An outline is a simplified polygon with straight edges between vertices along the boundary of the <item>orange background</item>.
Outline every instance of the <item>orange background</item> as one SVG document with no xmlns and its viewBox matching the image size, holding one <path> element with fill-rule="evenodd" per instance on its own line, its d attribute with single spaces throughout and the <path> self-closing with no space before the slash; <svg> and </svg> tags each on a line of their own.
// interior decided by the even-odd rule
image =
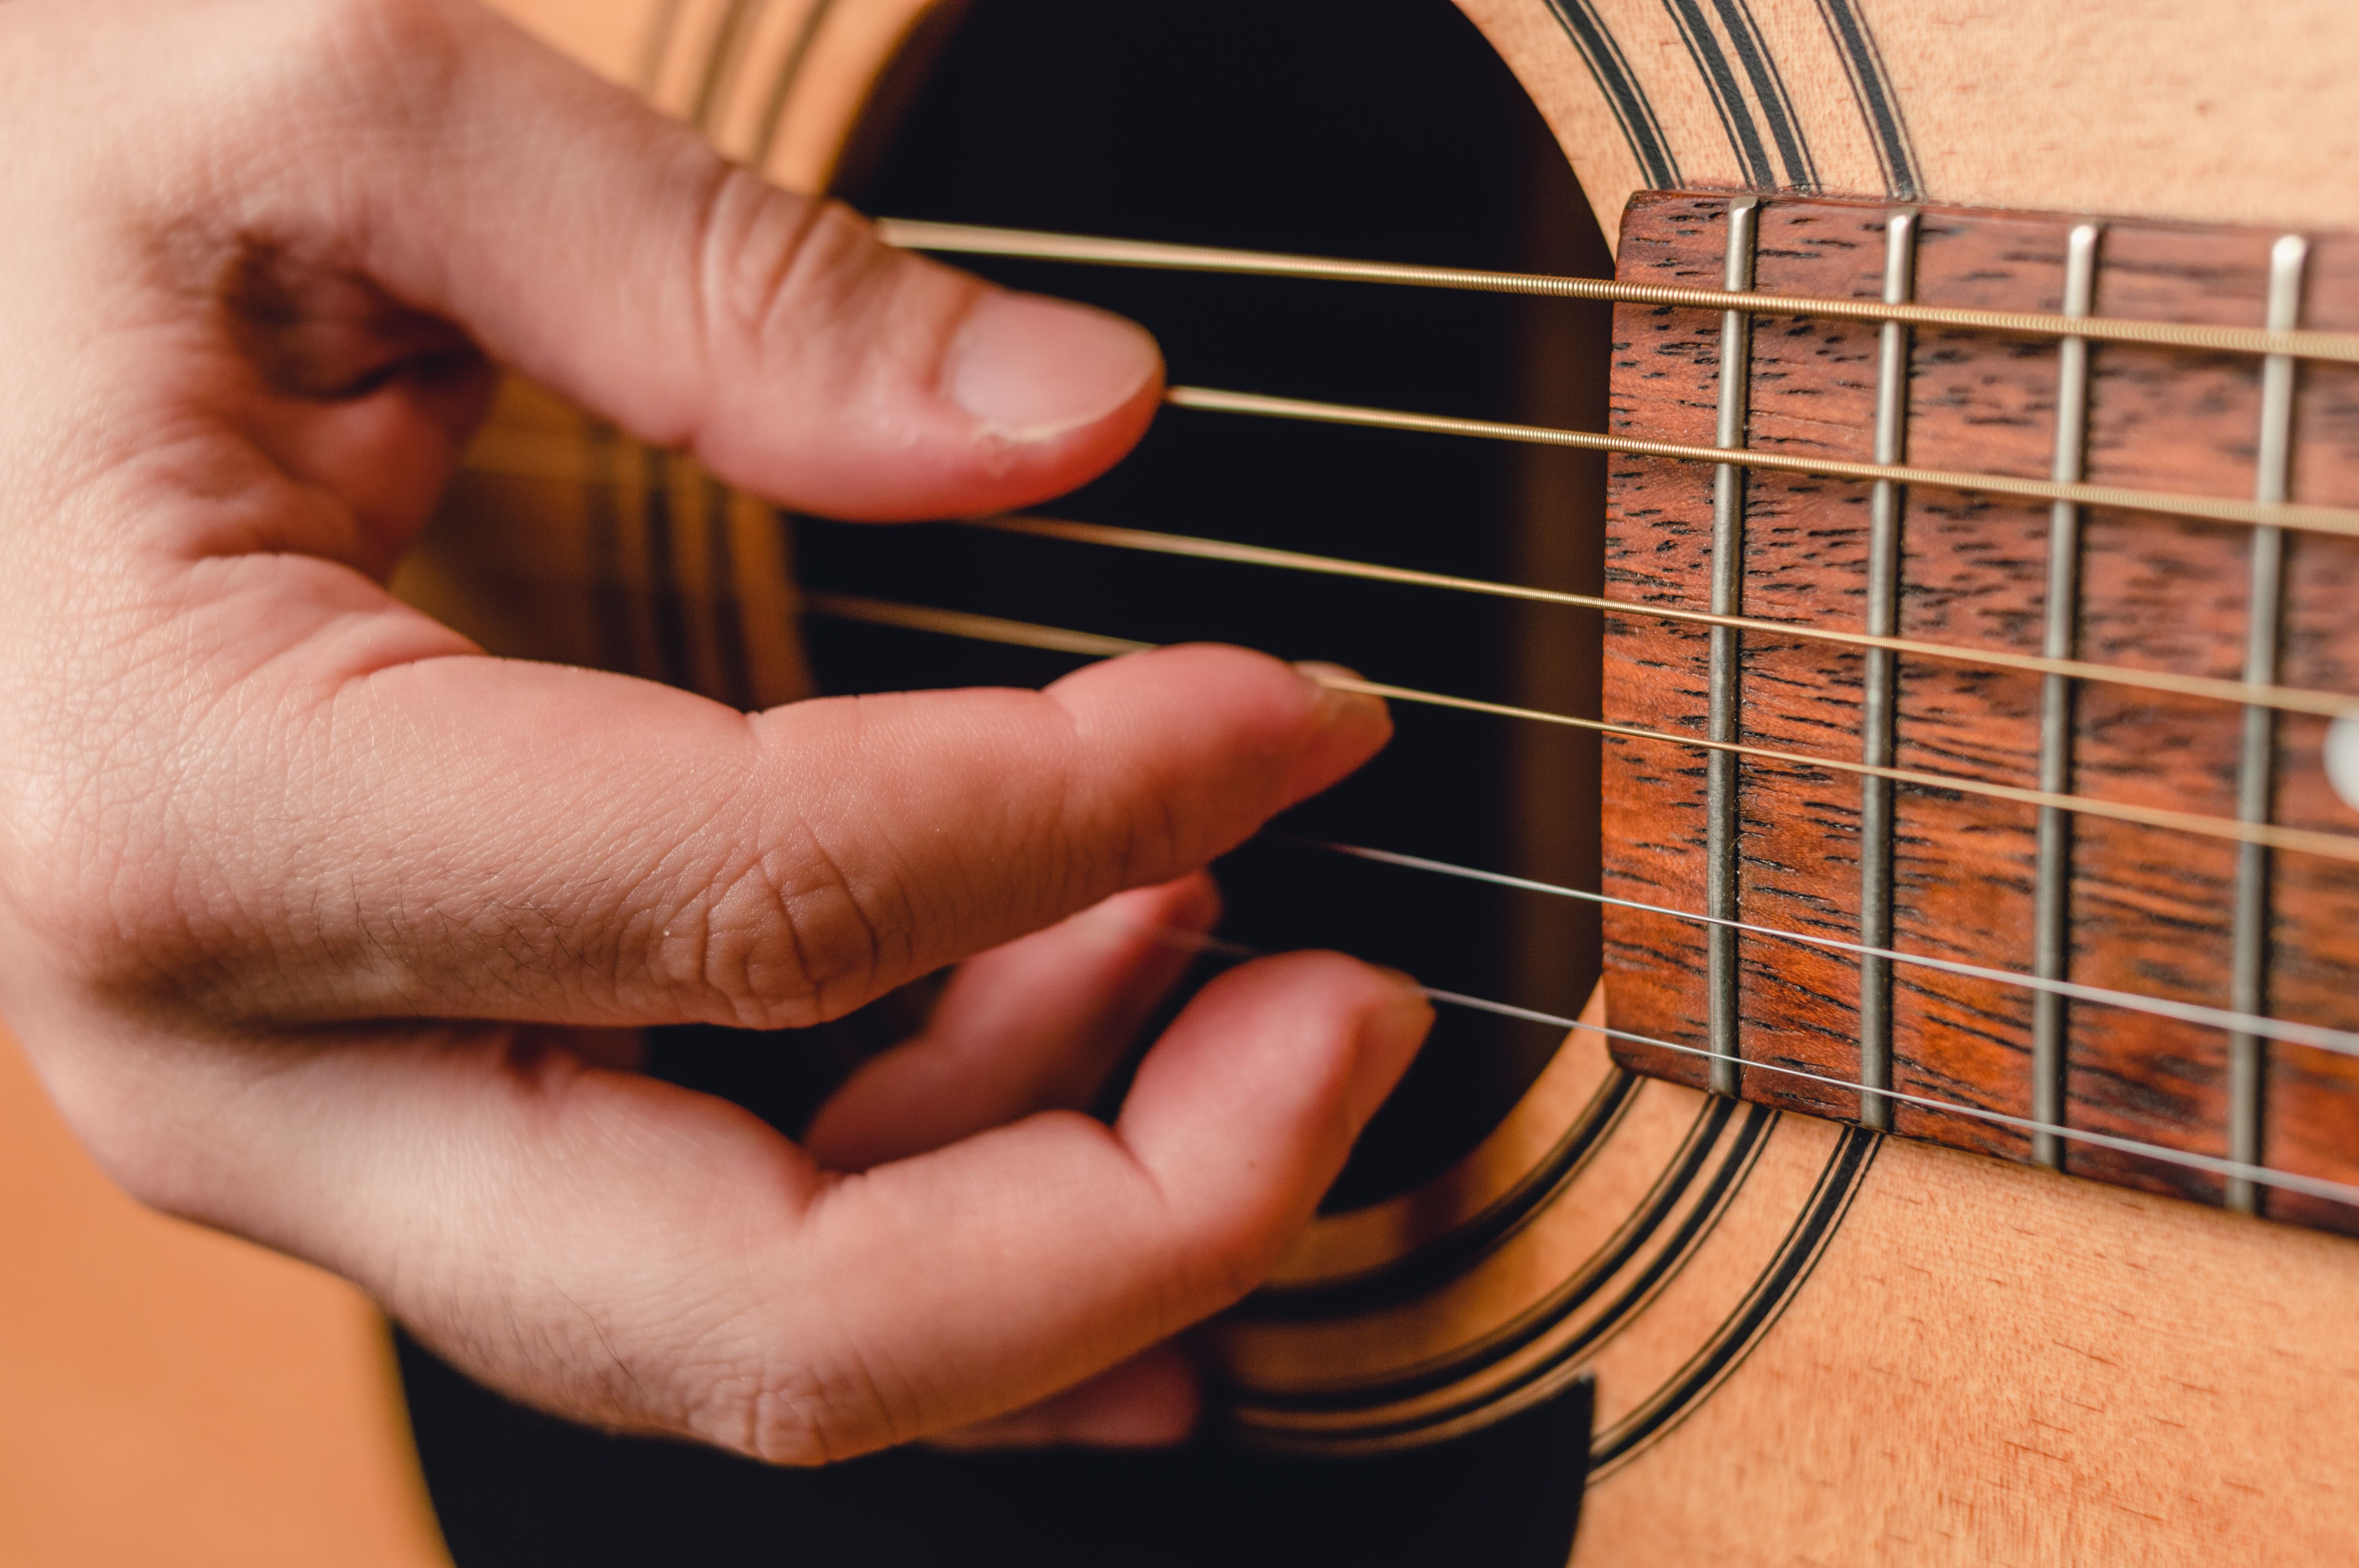
<svg viewBox="0 0 2359 1568">
<path fill-rule="evenodd" d="M 109 1184 L 70 1137 L 12 1040 L 0 1033 L 0 1563 L 14 1567 L 172 1563 L 175 1567 L 449 1568 L 418 1475 L 383 1323 L 354 1289 L 312 1268 L 143 1209 Z"/>
</svg>

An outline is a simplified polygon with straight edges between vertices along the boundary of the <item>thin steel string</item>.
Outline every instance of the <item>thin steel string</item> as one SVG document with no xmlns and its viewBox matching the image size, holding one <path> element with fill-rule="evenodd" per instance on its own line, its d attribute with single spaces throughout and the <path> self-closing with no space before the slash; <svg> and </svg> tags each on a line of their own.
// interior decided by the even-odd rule
<svg viewBox="0 0 2359 1568">
<path fill-rule="evenodd" d="M 1321 685 L 1399 701 L 1570 727 L 1609 736 L 1720 752 L 1807 769 L 1892 779 L 1896 783 L 2037 806 L 2051 806 L 2083 815 L 2359 862 L 2359 837 L 2281 827 L 2068 795 L 2063 795 L 1966 777 L 1890 767 L 1666 732 L 1337 676 L 1321 676 Z M 820 615 L 1098 657 L 1114 657 L 1148 650 L 1157 645 L 993 617 L 837 593 L 812 592 L 803 599 L 806 609 Z"/>
<path fill-rule="evenodd" d="M 2073 795 L 2061 795 L 1973 778 L 1710 740 L 1339 676 L 1322 677 L 1323 685 L 1386 698 L 1582 729 L 1610 737 L 1669 743 L 1779 763 L 1806 770 L 1821 770 L 2035 806 L 2054 806 L 2078 814 L 2359 862 L 2359 836 L 2289 828 Z"/>
<path fill-rule="evenodd" d="M 1022 514 L 955 520 L 960 526 L 1129 550 L 1456 591 L 1864 648 L 1882 648 L 1904 655 L 2060 676 L 2331 718 L 2359 714 L 2359 697 L 1996 650 L 1987 650 L 1611 599 L 1182 535 Z"/>
<path fill-rule="evenodd" d="M 2161 514 L 2201 520 L 2359 537 L 2359 510 L 2310 503 L 2203 496 L 2094 484 L 1778 453 L 1750 446 L 1733 449 L 1742 467 L 1803 475 L 1998 494 L 2043 502 Z M 1472 419 L 1184 385 L 1168 388 L 1165 401 L 1177 407 L 1298 421 L 1470 437 L 1716 465 L 1732 461 L 1732 449 L 1507 422 Z"/>
<path fill-rule="evenodd" d="M 1745 1069 L 1794 1078 L 1933 1111 L 1963 1116 L 2029 1133 L 2084 1143 L 2332 1201 L 2359 1205 L 2359 1186 L 2183 1151 L 2147 1141 L 2017 1117 L 1977 1106 L 1890 1089 L 1865 1089 L 1856 1082 L 1767 1061 L 1746 1058 Z M 1448 989 L 1419 985 L 1419 993 L 1437 1002 L 1571 1032 L 1587 1031 L 1612 1039 L 1711 1061 L 1714 1054 L 1708 1050 Z M 1182 928 L 1151 925 L 1098 914 L 1097 922 L 1144 935 L 1164 946 L 1245 959 L 1267 956 L 1263 950 Z"/>
<path fill-rule="evenodd" d="M 2359 715 L 2359 696 L 2024 654 L 1955 645 L 1630 601 L 1197 537 L 1025 514 L 944 520 L 955 525 L 1137 551 L 1477 594 L 1862 648 L 1884 647 L 1904 655 L 2076 679 L 2329 718 Z M 464 461 L 472 471 L 564 482 L 612 484 L 614 476 L 590 471 L 571 439 L 503 427 L 485 428 Z"/>
<path fill-rule="evenodd" d="M 1387 851 L 1309 839 L 1281 839 L 1357 858 L 1631 910 L 1860 956 L 1884 957 L 1894 961 L 2202 1025 L 2247 1033 L 2345 1054 L 2359 1055 L 2359 1033 L 2283 1021 L 1888 949 L 1633 901 Z M 845 595 L 813 593 L 806 599 L 806 609 L 821 615 L 1093 656 L 1112 657 L 1150 650 L 1153 644 L 1070 632 L 971 613 L 926 609 Z M 1345 685 L 1339 676 L 1327 684 Z"/>
<path fill-rule="evenodd" d="M 1381 263 L 887 218 L 875 221 L 881 237 L 900 247 L 944 254 L 985 254 L 1075 264 L 1394 285 L 1562 298 L 1911 324 L 2043 338 L 2079 336 L 2099 341 L 2252 355 L 2285 354 L 2305 359 L 2359 362 L 2359 333 L 2304 330 L 2280 330 L 1932 306 L 1749 290 L 1733 291 L 1533 274 Z"/>
<path fill-rule="evenodd" d="M 2231 1032 L 2239 1031 L 2344 1055 L 2359 1056 L 2359 1033 L 2270 1018 L 2245 1011 L 2183 1002 L 1803 933 L 1637 901 L 1387 850 L 1282 834 L 1264 834 L 1264 839 L 1375 863 L 1666 917 L 1709 927 L 1718 927 L 1856 957 L 1872 957 L 1907 965 Z"/>
</svg>

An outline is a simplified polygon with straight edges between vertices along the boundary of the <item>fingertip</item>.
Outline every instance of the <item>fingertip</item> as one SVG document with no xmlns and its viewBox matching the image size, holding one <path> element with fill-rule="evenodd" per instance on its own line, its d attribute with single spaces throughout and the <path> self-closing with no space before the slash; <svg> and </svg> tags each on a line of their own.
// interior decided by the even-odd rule
<svg viewBox="0 0 2359 1568">
<path fill-rule="evenodd" d="M 1393 990 L 1361 1014 L 1351 1077 L 1345 1098 L 1345 1113 L 1355 1133 L 1364 1129 L 1393 1091 L 1422 1047 L 1436 1016 L 1432 1002 L 1413 978 L 1396 970 L 1379 968 L 1376 972 L 1391 983 Z"/>
<path fill-rule="evenodd" d="M 1371 760 L 1390 740 L 1394 730 L 1387 704 L 1379 697 L 1342 683 L 1359 680 L 1354 673 L 1339 665 L 1310 662 L 1293 665 L 1294 673 L 1316 690 L 1316 714 L 1307 742 L 1293 762 L 1284 786 L 1287 804 L 1291 805 L 1331 787 Z"/>
<path fill-rule="evenodd" d="M 949 348 L 942 371 L 944 392 L 970 416 L 981 438 L 1010 446 L 1039 447 L 1132 410 L 1145 394 L 1160 388 L 1163 360 L 1154 338 L 1137 324 L 1102 309 L 1043 297 L 995 288 L 982 290 Z"/>
<path fill-rule="evenodd" d="M 1223 908 L 1218 885 L 1208 872 L 1197 871 L 1175 880 L 1115 894 L 1093 912 L 1109 921 L 1152 934 L 1158 930 L 1190 934 L 1205 933 L 1218 923 Z"/>
<path fill-rule="evenodd" d="M 1337 1126 L 1354 1138 L 1413 1059 L 1432 1020 L 1431 1004 L 1410 979 L 1336 952 L 1302 951 L 1260 958 L 1230 970 L 1205 986 L 1145 1060 L 1116 1128 L 1127 1142 L 1159 1145 L 1168 1129 L 1201 1120 L 1219 1123 L 1232 1135 L 1245 1120 L 1263 1124 L 1265 1140 L 1322 1140 Z M 1299 1152 L 1315 1165 L 1340 1165 L 1347 1144 Z M 1328 1168 L 1316 1184 L 1321 1190 L 1334 1171 Z M 1183 1136 L 1174 1147 L 1193 1147 L 1193 1138 Z"/>
<path fill-rule="evenodd" d="M 1062 1445 L 1138 1449 L 1166 1447 L 1184 1442 L 1194 1431 L 1202 1411 L 1201 1379 L 1193 1364 L 1174 1346 L 1167 1342 L 1027 1409 L 926 1439 L 928 1445 L 954 1451 L 977 1452 Z"/>
<path fill-rule="evenodd" d="M 1087 710 L 1101 723 L 1110 719 L 1135 732 L 1149 722 L 1158 735 L 1202 734 L 1208 720 L 1225 732 L 1232 753 L 1274 766 L 1274 796 L 1266 797 L 1262 815 L 1272 814 L 1331 786 L 1364 764 L 1387 743 L 1393 732 L 1387 706 L 1378 697 L 1333 682 L 1349 674 L 1333 665 L 1288 665 L 1266 654 L 1225 644 L 1182 643 L 1084 667 L 1049 687 L 1049 695 L 1077 711 Z"/>
<path fill-rule="evenodd" d="M 1064 1396 L 1058 1433 L 1060 1441 L 1089 1446 L 1127 1448 L 1168 1447 L 1185 1441 L 1194 1432 L 1202 1413 L 1201 1379 L 1193 1364 L 1176 1347 L 1167 1343 L 1125 1363 Z"/>
</svg>

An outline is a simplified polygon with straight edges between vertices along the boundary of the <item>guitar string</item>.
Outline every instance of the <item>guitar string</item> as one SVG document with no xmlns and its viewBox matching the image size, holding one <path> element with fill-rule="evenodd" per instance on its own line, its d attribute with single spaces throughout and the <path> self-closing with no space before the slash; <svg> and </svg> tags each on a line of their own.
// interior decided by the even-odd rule
<svg viewBox="0 0 2359 1568">
<path fill-rule="evenodd" d="M 2055 1137 L 2332 1201 L 2359 1206 L 2359 1185 L 2309 1176 L 2089 1130 L 2036 1120 L 1957 1101 L 1887 1088 L 1870 1089 L 1856 1082 L 1747 1056 L 1740 1064 L 1745 1072 L 1773 1074 L 1928 1110 L 1966 1117 L 2027 1133 Z M 1609 1039 L 1711 1061 L 1720 1059 L 1710 1050 L 1420 983 L 1419 992 L 1433 1001 L 1489 1014 L 1571 1031 L 1587 1031 Z M 1110 914 L 1090 917 L 1105 925 L 1144 935 L 1162 945 L 1245 960 L 1268 956 L 1261 949 L 1194 931 L 1125 921 Z"/>
<path fill-rule="evenodd" d="M 1593 280 L 1542 279 L 1513 275 L 1451 274 L 1443 269 L 1408 269 L 1364 264 L 1328 263 L 1313 258 L 1275 258 L 1245 253 L 1196 253 L 1183 260 L 1174 256 L 1193 247 L 1132 247 L 1134 253 L 1159 249 L 1166 253 L 1150 260 L 1141 254 L 1085 256 L 1069 249 L 1053 259 L 1109 261 L 1116 265 L 1196 265 L 1203 269 L 1425 284 L 1429 286 L 1494 288 L 1503 291 L 1750 309 L 1761 313 L 1810 312 L 1866 319 L 1903 320 L 2004 331 L 2081 337 L 2105 341 L 2158 342 L 2230 351 L 2288 352 L 2311 357 L 2359 359 L 2359 339 L 2351 340 L 2345 351 L 2332 346 L 2288 341 L 2296 338 L 2328 339 L 2334 334 L 2250 334 L 2251 341 L 2238 343 L 2214 334 L 2171 332 L 2158 324 L 2104 321 L 2085 318 L 2041 319 L 2012 313 L 1950 311 L 1936 308 L 1861 308 L 1854 303 L 1763 294 L 1731 295 L 1716 291 L 1664 289 L 1637 286 L 1603 285 Z M 1928 470 L 1903 465 L 1849 463 L 1742 449 L 1745 468 L 1992 492 L 2028 498 L 2172 514 L 2223 521 L 2297 527 L 2330 533 L 2359 534 L 2359 514 L 2332 508 L 2227 502 L 2105 486 L 2081 485 Z M 1484 437 L 1721 465 L 1729 462 L 1731 449 L 1619 438 L 1590 433 L 1226 392 L 1179 386 L 1167 395 L 1173 406 L 1204 410 L 1437 433 Z M 1901 640 L 1823 633 L 1771 622 L 1753 622 L 1748 629 L 1894 649 L 1935 657 L 1953 657 L 2006 667 L 2038 667 L 2082 678 L 2132 677 L 2121 682 L 2246 703 L 2334 716 L 2349 710 L 2349 700 L 2290 688 L 2253 688 L 2243 683 L 2167 676 L 2139 679 L 2149 672 L 2114 671 L 2073 661 L 2035 660 L 2028 655 L 1987 655 Z M 1525 598 L 1547 598 L 1560 602 L 1582 603 L 1586 596 L 1555 595 L 1498 584 L 1483 584 L 1317 557 L 1288 557 L 1290 553 L 1254 551 L 1250 546 L 1223 546 L 1212 541 L 1181 541 L 1165 535 L 1156 540 L 1169 553 L 1184 553 L 1402 581 L 1419 581 Z M 1349 688 L 1402 700 L 1419 701 L 1593 728 L 1603 733 L 1672 741 L 1806 766 L 1832 762 L 1758 748 L 1720 747 L 1656 732 L 1463 699 L 1369 682 L 1338 682 Z M 1740 928 L 1772 936 L 1917 962 L 2023 987 L 2033 978 L 1903 955 L 1740 924 Z M 1096 655 L 1136 650 L 1144 644 L 1032 627 L 1027 644 Z M 2045 797 L 2038 792 L 1985 785 L 1964 793 L 1982 793 L 2096 815 L 2116 814 L 2091 808 L 2112 804 Z M 2180 814 L 2139 812 L 2131 819 L 2228 837 L 2218 829 L 2237 825 Z M 1951 788 L 1981 783 L 1936 774 L 1910 775 L 1905 771 L 1834 763 L 1838 770 Z M 2082 999 L 2154 1011 L 2160 1000 L 2096 992 L 2095 988 L 2075 988 Z M 1425 862 L 1427 868 L 1576 896 L 1578 892 Z M 1012 532 L 1059 532 L 1053 520 L 995 519 Z M 1740 619 L 1657 610 L 1664 618 L 1701 622 L 1745 624 Z M 919 248 L 959 249 L 957 245 L 924 243 L 925 237 L 906 232 L 889 237 Z M 2288 842 L 2277 829 L 2276 848 L 2310 848 L 2315 853 L 2338 853 L 2323 844 Z M 1733 924 L 1676 911 L 1654 908 L 1653 913 L 1716 924 Z M 1627 612 L 1636 607 L 1590 600 L 1586 607 Z M 2027 1130 L 2071 1132 L 2016 1119 L 1997 1118 Z M 2243 1018 L 2276 1039 L 2275 1021 Z M 1064 524 L 1061 536 L 1075 537 L 1091 524 Z M 2259 1172 L 2257 1167 L 2238 1167 L 2229 1162 L 2214 1162 L 2216 1169 Z M 1133 547 L 1157 547 L 1140 536 L 1120 541 Z M 1109 530 L 1094 542 L 1114 543 L 1111 535 L 1138 531 Z M 1048 254 L 991 246 L 993 254 Z M 1667 1049 L 1693 1051 L 1665 1042 L 1649 1042 Z M 1364 851 L 1364 858 L 1382 858 L 1389 852 Z M 1973 1114 L 1976 1108 L 1943 1107 Z M 1417 863 L 1414 858 L 1401 858 L 1397 863 Z M 1018 242 L 1044 238 L 1016 235 Z M 1895 1099 L 1910 1100 L 1917 1097 L 1892 1095 Z M 2139 1147 L 2125 1141 L 2113 1141 L 2125 1147 Z M 2349 1050 L 2348 1043 L 2326 1047 Z M 2312 839 L 2339 836 L 2306 835 Z"/>
<path fill-rule="evenodd" d="M 1775 314 L 1814 315 L 2001 332 L 2359 362 L 2359 334 L 2231 328 L 1929 306 L 1383 264 L 888 219 L 878 221 L 879 233 L 893 243 L 937 253 L 998 255 L 1093 265 L 1370 282 Z M 2359 536 L 2359 511 L 2305 503 L 2202 497 L 2129 488 L 1769 453 L 1748 446 L 1706 447 L 1190 387 L 1173 387 L 1166 396 L 1175 406 L 1496 438 L 1723 465 L 1739 453 L 1742 467 L 1968 491 Z"/>
<path fill-rule="evenodd" d="M 1405 286 L 1571 299 L 1680 307 L 1764 315 L 1817 316 L 1871 322 L 1890 321 L 2022 336 L 2089 340 L 2247 355 L 2283 354 L 2315 360 L 2359 363 L 2359 333 L 2306 330 L 2279 330 L 1937 306 L 1749 290 L 1734 291 L 1602 279 L 1372 262 L 886 218 L 875 221 L 880 237 L 903 248 L 942 254 L 994 255 L 1071 264 Z"/>
<path fill-rule="evenodd" d="M 1798 944 L 1851 956 L 1881 957 L 1890 961 L 2234 1033 L 2242 1033 L 2359 1058 L 2359 1033 L 2270 1018 L 2243 1011 L 2174 1000 L 1818 935 L 1637 901 L 1394 851 L 1284 834 L 1265 833 L 1262 839 L 1375 863 L 1564 898 Z"/>
<path fill-rule="evenodd" d="M 1462 592 L 1863 648 L 1882 648 L 1907 655 L 2071 678 L 2330 718 L 2359 714 L 2359 697 L 2330 692 L 1963 646 L 1625 600 L 1203 538 L 1025 514 L 950 520 L 958 526 L 1122 549 Z"/>
<path fill-rule="evenodd" d="M 2359 696 L 1943 643 L 1628 601 L 1214 540 L 1029 515 L 940 520 L 959 525 L 1108 546 L 1486 595 L 1863 648 L 1887 648 L 1898 654 L 1990 668 L 2024 671 L 2328 718 L 2359 714 Z M 463 460 L 469 470 L 505 477 L 586 484 L 627 485 L 632 481 L 581 462 L 574 443 L 561 437 L 506 427 L 486 427 Z"/>
<path fill-rule="evenodd" d="M 1466 437 L 1827 478 L 1984 492 L 2049 503 L 2064 502 L 2088 507 L 2146 512 L 2219 523 L 2285 528 L 2344 536 L 2359 536 L 2359 510 L 2310 503 L 2202 496 L 2115 486 L 1770 452 L 1752 446 L 1703 446 L 1540 426 L 1432 415 L 1185 385 L 1168 388 L 1164 401 L 1180 408 L 1307 422 Z"/>
<path fill-rule="evenodd" d="M 1972 778 L 1711 740 L 1338 676 L 1321 676 L 1328 687 L 1395 700 L 1578 729 L 1617 739 L 1643 741 L 1731 754 L 1800 769 L 1889 779 L 1897 784 L 2033 806 L 2051 806 L 2076 814 L 2359 863 L 2359 836 L 2302 829 L 2020 787 Z M 806 610 L 823 616 L 1097 657 L 1114 657 L 1151 650 L 1156 644 L 849 594 L 813 591 L 803 596 Z"/>
<path fill-rule="evenodd" d="M 1049 259 L 1408 284 L 1783 314 L 1815 314 L 1856 319 L 1892 320 L 2012 333 L 2161 344 L 2221 351 L 2278 353 L 2359 362 L 2359 337 L 2312 332 L 2253 332 L 2224 329 L 2174 329 L 2161 324 L 1822 300 L 1756 292 L 1745 294 L 1359 264 L 1173 246 L 1154 246 L 889 222 L 881 225 L 888 240 L 913 248 L 1029 255 Z M 1744 466 L 1847 479 L 1876 480 L 2246 523 L 2359 535 L 2359 515 L 2338 509 L 2212 502 L 2107 486 L 2071 485 L 1888 465 L 1838 463 L 1744 450 Z M 1726 449 L 1627 440 L 1577 432 L 1181 387 L 1172 389 L 1168 400 L 1181 407 L 1508 439 L 1718 464 L 1730 461 Z M 1772 1063 L 1746 1062 L 1746 1067 L 1933 1110 L 2094 1145 L 2336 1201 L 2359 1203 L 2359 1187 L 1997 1112 L 1980 1107 L 1887 1089 L 1869 1091 L 1845 1080 Z M 1589 1029 L 1610 1038 L 1710 1060 L 1711 1051 L 1438 989 L 1423 988 L 1437 1001 L 1571 1030 Z M 1333 851 L 1576 897 L 1588 896 L 1678 918 L 1710 921 L 1701 916 L 1355 847 L 1321 845 Z M 1100 657 L 1142 650 L 1148 644 L 1049 628 L 1027 628 L 1024 644 Z M 1897 959 L 2032 989 L 2033 978 L 1876 949 Z M 2164 1011 L 2173 1003 L 2049 981 L 2082 1000 Z M 2190 1020 L 2268 1033 L 2275 1038 L 2310 1030 L 2273 1021 L 2224 1015 Z M 1859 946 L 1740 923 L 1715 922 L 1760 935 L 1865 954 Z M 810 608 L 821 614 L 882 607 L 839 595 L 813 596 Z M 1348 685 L 1399 699 L 1432 701 L 1438 696 L 1362 681 Z M 2359 1038 L 2335 1030 L 2301 1042 L 2348 1051 L 2359 1046 Z M 1448 704 L 1562 722 L 1566 717 L 1445 698 Z M 1241 956 L 1250 950 L 1189 933 L 1164 934 Z M 1601 731 L 1696 745 L 1683 738 L 1598 724 Z M 2323 694 L 2285 693 L 2304 704 L 2293 711 L 2340 713 L 2345 708 L 2306 706 Z M 1813 760 L 1732 746 L 1741 753 L 1809 765 Z M 969 635 L 996 618 L 958 616 Z M 2009 791 L 2010 797 L 2049 804 L 2040 792 Z M 1943 650 L 1905 647 L 1895 650 L 1945 657 Z M 1712 624 L 1725 619 L 1687 614 L 1676 616 Z M 1794 630 L 1771 622 L 1760 629 L 1793 633 Z M 1901 770 L 1862 770 L 1900 776 Z M 1626 609 L 1600 601 L 1593 609 Z M 953 612 L 919 611 L 935 619 Z M 2248 691 L 2230 700 L 2254 701 Z M 2218 1010 L 2189 1009 L 2200 1016 Z"/>
<path fill-rule="evenodd" d="M 1864 957 L 1881 957 L 1908 964 L 1989 980 L 2035 992 L 2058 995 L 2352 1055 L 2359 1055 L 2359 1033 L 2008 971 L 1652 905 L 1386 851 L 1309 841 L 1340 852 L 1499 884 L 1625 907 L 1710 926 L 1717 926 Z M 806 604 L 811 613 L 1094 657 L 1116 657 L 1150 649 L 1150 644 L 954 611 L 943 611 L 839 595 L 812 594 Z M 1369 685 L 1325 676 L 1325 683 L 1359 690 Z"/>
</svg>

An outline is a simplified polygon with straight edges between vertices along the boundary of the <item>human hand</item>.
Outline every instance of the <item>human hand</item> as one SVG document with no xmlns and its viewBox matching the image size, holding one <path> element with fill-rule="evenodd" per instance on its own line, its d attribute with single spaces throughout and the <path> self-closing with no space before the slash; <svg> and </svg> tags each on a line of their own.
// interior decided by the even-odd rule
<svg viewBox="0 0 2359 1568">
<path fill-rule="evenodd" d="M 1164 1436 L 1186 1393 L 1146 1350 L 1247 1290 L 1302 1222 L 1424 1033 L 1427 1007 L 1403 981 L 1332 955 L 1297 955 L 1234 970 L 1196 1000 L 1149 1055 L 1112 1128 L 1071 1113 L 1171 960 L 1136 927 L 1211 918 L 1197 867 L 1365 760 L 1388 734 L 1384 710 L 1239 649 L 1177 648 L 1091 667 L 1042 692 L 974 691 L 811 702 L 752 716 L 621 676 L 489 659 L 381 586 L 432 507 L 503 362 L 745 488 L 817 513 L 886 520 L 1016 506 L 1078 483 L 1117 459 L 1153 417 L 1161 371 L 1151 341 L 1112 317 L 1010 294 L 880 245 L 849 212 L 766 188 L 639 105 L 459 0 L 20 0 L 1 8 L 0 455 L 0 999 L 71 1125 L 116 1179 L 146 1201 L 318 1261 L 355 1280 L 449 1359 L 507 1393 L 601 1424 L 692 1434 L 776 1461 L 811 1462 L 997 1419 L 1003 1435 Z M 775 1029 L 836 1017 L 904 980 L 992 948 L 957 979 L 926 1035 L 856 1076 L 800 1150 L 739 1108 L 629 1072 L 634 1030 L 684 1020 Z"/>
</svg>

